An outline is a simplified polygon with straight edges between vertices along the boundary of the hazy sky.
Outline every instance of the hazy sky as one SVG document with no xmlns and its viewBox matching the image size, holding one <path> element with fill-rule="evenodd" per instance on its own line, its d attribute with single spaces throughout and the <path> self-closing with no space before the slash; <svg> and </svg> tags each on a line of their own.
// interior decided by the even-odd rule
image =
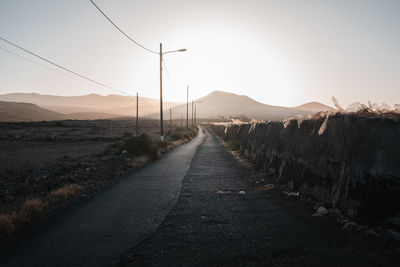
<svg viewBox="0 0 400 267">
<path fill-rule="evenodd" d="M 190 0 L 96 0 L 97 4 L 127 33 L 150 49 L 158 50 L 161 41 L 165 50 L 187 48 L 189 52 L 167 54 L 165 59 L 172 84 L 164 74 L 164 95 L 167 100 L 185 100 L 186 84 L 190 84 L 191 97 L 198 98 L 214 90 L 220 90 L 247 95 L 261 102 L 276 105 L 292 106 L 315 100 L 331 105 L 330 96 L 335 96 L 344 106 L 357 100 L 363 102 L 370 100 L 375 102 L 400 103 L 400 0 L 360 0 L 310 1 L 306 0 L 280 1 Z M 159 57 L 132 44 L 114 28 L 87 0 L 0 0 L 0 32 L 1 36 L 75 71 L 116 88 L 150 97 L 159 97 Z M 91 93 L 109 94 L 113 92 L 67 74 L 56 73 L 9 54 L 1 49 L 7 49 L 36 61 L 40 61 L 0 41 L 0 92 L 33 92 L 58 95 L 79 95 Z"/>
</svg>

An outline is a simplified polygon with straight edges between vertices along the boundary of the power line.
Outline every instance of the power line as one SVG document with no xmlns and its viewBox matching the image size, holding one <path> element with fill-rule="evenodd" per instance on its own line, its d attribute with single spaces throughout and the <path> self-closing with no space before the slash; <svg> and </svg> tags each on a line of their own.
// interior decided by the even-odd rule
<svg viewBox="0 0 400 267">
<path fill-rule="evenodd" d="M 91 2 L 105 18 L 120 32 L 127 38 L 134 43 L 140 47 L 148 51 L 149 52 L 159 54 L 159 52 L 157 52 L 146 47 L 133 39 L 129 36 L 113 22 L 99 7 L 93 0 L 90 0 Z"/>
<path fill-rule="evenodd" d="M 62 72 L 60 72 L 54 69 L 48 67 L 30 59 L 20 55 L 3 47 L 0 46 L 0 50 L 2 50 L 6 52 L 22 59 L 29 62 L 46 69 L 54 72 L 63 76 L 76 80 L 79 80 L 71 76 L 69 76 Z"/>
<path fill-rule="evenodd" d="M 167 75 L 169 81 L 173 88 L 175 89 L 175 85 L 171 78 L 170 77 L 168 70 L 166 66 L 166 64 L 164 59 L 163 57 L 162 62 L 163 66 Z"/>
<path fill-rule="evenodd" d="M 28 50 L 12 42 L 7 40 L 0 36 L 0 40 L 1 40 L 19 49 L 36 57 L 59 68 L 60 68 L 79 77 L 101 86 L 109 89 L 115 91 L 125 94 L 129 95 L 130 94 L 126 92 L 106 85 L 88 77 L 80 74 L 69 69 L 51 61 Z"/>
</svg>

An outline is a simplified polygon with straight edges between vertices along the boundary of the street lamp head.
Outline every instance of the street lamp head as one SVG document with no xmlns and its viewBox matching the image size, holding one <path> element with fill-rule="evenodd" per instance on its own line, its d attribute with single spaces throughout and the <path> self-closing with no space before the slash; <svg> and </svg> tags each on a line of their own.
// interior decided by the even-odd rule
<svg viewBox="0 0 400 267">
<path fill-rule="evenodd" d="M 185 49 L 180 49 L 177 51 L 182 52 L 186 52 L 188 50 L 184 48 Z"/>
</svg>

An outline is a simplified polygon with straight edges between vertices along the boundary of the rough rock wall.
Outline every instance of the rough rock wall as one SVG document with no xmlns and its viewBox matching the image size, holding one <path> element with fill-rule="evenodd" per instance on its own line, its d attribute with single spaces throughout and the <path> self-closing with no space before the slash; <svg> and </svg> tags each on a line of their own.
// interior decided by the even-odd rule
<svg viewBox="0 0 400 267">
<path fill-rule="evenodd" d="M 274 176 L 277 183 L 288 185 L 294 190 L 313 195 L 317 199 L 330 202 L 352 216 L 383 218 L 398 213 L 400 209 L 400 120 L 396 118 L 388 118 L 338 114 L 329 118 L 326 122 L 326 129 L 322 133 L 320 130 L 326 118 L 315 120 L 306 120 L 301 123 L 296 120 L 285 122 L 274 122 L 251 124 L 215 124 L 211 126 L 215 133 L 227 141 L 240 141 L 240 147 L 245 156 L 254 162 L 256 166 Z"/>
</svg>

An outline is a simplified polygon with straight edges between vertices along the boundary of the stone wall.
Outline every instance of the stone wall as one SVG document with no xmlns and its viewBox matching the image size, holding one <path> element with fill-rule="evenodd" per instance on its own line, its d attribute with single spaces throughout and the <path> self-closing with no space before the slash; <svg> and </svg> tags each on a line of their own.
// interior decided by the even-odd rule
<svg viewBox="0 0 400 267">
<path fill-rule="evenodd" d="M 274 178 L 276 183 L 287 185 L 294 191 L 298 191 L 302 194 L 309 194 L 322 201 L 327 201 L 338 207 L 351 216 L 383 218 L 400 212 L 400 120 L 396 118 L 385 118 L 373 116 L 347 115 L 337 114 L 328 119 L 324 118 L 314 120 L 296 121 L 259 123 L 253 124 L 211 124 L 213 131 L 225 140 L 239 142 L 242 151 L 246 157 L 254 162 L 256 166 Z"/>
</svg>

